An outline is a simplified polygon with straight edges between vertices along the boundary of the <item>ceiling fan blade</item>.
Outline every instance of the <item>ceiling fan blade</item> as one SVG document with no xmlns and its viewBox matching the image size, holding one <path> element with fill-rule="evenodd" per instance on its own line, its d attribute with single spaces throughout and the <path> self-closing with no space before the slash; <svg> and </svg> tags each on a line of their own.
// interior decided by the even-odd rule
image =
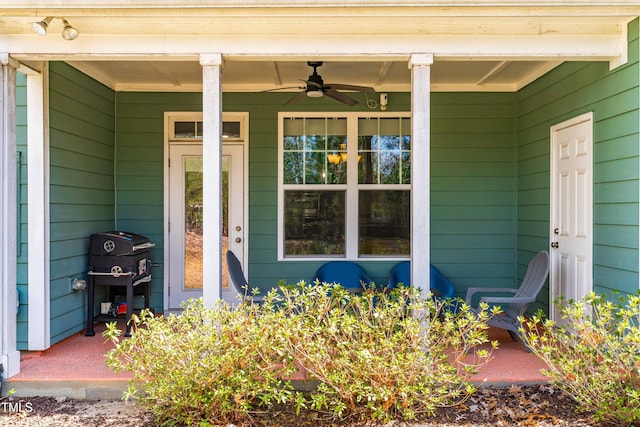
<svg viewBox="0 0 640 427">
<path fill-rule="evenodd" d="M 299 101 L 302 98 L 306 96 L 306 92 L 304 91 L 298 93 L 288 100 L 284 105 L 289 105 Z"/>
<path fill-rule="evenodd" d="M 304 81 L 307 85 L 307 89 L 310 87 L 317 89 L 322 89 L 322 85 L 318 83 L 311 80 L 301 80 Z"/>
<path fill-rule="evenodd" d="M 339 90 L 347 90 L 363 92 L 374 93 L 376 92 L 374 88 L 362 86 L 345 84 L 336 83 L 334 84 L 325 84 L 332 89 Z"/>
<path fill-rule="evenodd" d="M 347 105 L 352 106 L 359 103 L 358 102 L 358 101 L 342 93 L 336 91 L 332 89 L 329 89 L 324 91 L 324 95 L 325 95 L 343 103 Z"/>
<path fill-rule="evenodd" d="M 282 87 L 264 90 L 259 93 L 263 93 L 274 92 L 284 90 L 297 89 L 301 90 L 305 89 L 304 87 L 296 86 L 291 86 L 287 87 Z"/>
</svg>

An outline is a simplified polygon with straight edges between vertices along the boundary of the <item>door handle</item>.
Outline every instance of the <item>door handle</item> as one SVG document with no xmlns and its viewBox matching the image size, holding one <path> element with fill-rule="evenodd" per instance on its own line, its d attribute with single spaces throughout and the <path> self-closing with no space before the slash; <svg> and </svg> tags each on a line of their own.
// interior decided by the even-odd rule
<svg viewBox="0 0 640 427">
<path fill-rule="evenodd" d="M 556 248 L 556 250 L 559 246 L 558 242 L 552 242 L 551 245 L 552 248 Z"/>
<path fill-rule="evenodd" d="M 243 240 L 239 237 L 236 237 L 235 242 L 237 243 L 239 243 Z"/>
</svg>

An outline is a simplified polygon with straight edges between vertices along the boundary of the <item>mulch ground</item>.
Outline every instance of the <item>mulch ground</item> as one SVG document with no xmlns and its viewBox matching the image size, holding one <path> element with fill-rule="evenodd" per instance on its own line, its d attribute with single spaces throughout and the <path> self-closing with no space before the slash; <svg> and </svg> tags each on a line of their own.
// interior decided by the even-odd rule
<svg viewBox="0 0 640 427">
<path fill-rule="evenodd" d="M 550 426 L 605 427 L 592 421 L 589 414 L 576 413 L 576 403 L 549 385 L 503 388 L 483 388 L 461 405 L 438 409 L 435 416 L 411 422 L 396 421 L 381 423 L 334 419 L 325 414 L 308 411 L 297 416 L 285 409 L 252 414 L 251 420 L 235 423 L 235 427 L 248 426 L 280 427 L 305 426 L 332 427 L 342 426 L 351 427 L 457 427 L 461 426 L 478 427 L 527 426 L 545 427 Z M 0 401 L 0 425 L 40 427 L 46 426 L 119 427 L 156 427 L 153 415 L 134 404 L 117 401 L 89 401 L 36 397 L 38 398 L 8 399 Z"/>
</svg>

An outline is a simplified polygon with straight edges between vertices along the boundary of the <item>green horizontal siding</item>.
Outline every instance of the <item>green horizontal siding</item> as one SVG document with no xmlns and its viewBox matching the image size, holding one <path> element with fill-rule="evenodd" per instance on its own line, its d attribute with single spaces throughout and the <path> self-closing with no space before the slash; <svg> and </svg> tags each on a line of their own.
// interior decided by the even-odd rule
<svg viewBox="0 0 640 427">
<path fill-rule="evenodd" d="M 51 283 L 51 342 L 55 343 L 68 336 L 83 329 L 87 318 L 86 293 L 71 291 L 70 281 L 75 277 L 87 277 L 89 236 L 94 233 L 112 229 L 114 225 L 114 187 L 115 93 L 101 84 L 63 63 L 51 63 L 49 77 L 50 155 L 51 160 L 50 183 L 50 193 L 51 241 L 50 246 L 51 262 L 50 267 Z"/>
<path fill-rule="evenodd" d="M 516 212 L 515 208 L 514 129 L 514 94 L 500 93 L 433 93 L 431 111 L 431 261 L 443 274 L 454 280 L 457 296 L 465 296 L 467 287 L 484 285 L 513 287 L 514 283 Z"/>
</svg>

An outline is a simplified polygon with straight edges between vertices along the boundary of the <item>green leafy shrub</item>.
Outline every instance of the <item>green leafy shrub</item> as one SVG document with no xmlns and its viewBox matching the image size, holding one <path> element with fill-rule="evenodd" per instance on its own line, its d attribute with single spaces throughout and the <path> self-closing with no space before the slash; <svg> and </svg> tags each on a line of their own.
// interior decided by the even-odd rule
<svg viewBox="0 0 640 427">
<path fill-rule="evenodd" d="M 286 356 L 274 329 L 270 325 L 271 314 L 252 304 L 241 304 L 235 310 L 222 305 L 209 309 L 204 308 L 201 300 L 191 300 L 180 316 L 156 317 L 144 312 L 139 319 L 135 319 L 131 338 L 119 341 L 120 331 L 111 323 L 103 334 L 118 344 L 107 355 L 107 363 L 112 369 L 130 371 L 134 374 L 125 398 L 136 395 L 140 402 L 152 410 L 162 425 L 207 425 L 244 419 L 249 411 L 257 407 L 289 402 L 295 397 L 290 382 L 282 380 L 297 370 L 294 363 Z"/>
<path fill-rule="evenodd" d="M 287 343 L 289 353 L 320 385 L 310 397 L 309 407 L 316 410 L 330 410 L 337 416 L 367 419 L 415 418 L 417 414 L 430 415 L 438 405 L 453 404 L 464 399 L 475 390 L 466 379 L 488 360 L 491 351 L 484 350 L 472 351 L 473 347 L 487 342 L 486 324 L 489 314 L 485 308 L 478 316 L 465 306 L 456 314 L 445 309 L 446 304 L 420 294 L 415 288 L 399 288 L 387 293 L 368 291 L 356 296 L 338 285 L 318 284 L 284 290 L 284 311 L 288 314 Z"/>
<path fill-rule="evenodd" d="M 562 321 L 559 326 L 539 313 L 529 320 L 523 320 L 522 332 L 528 347 L 549 366 L 544 372 L 557 386 L 575 399 L 580 410 L 593 413 L 596 421 L 609 422 L 618 425 L 638 425 L 640 419 L 640 294 L 621 297 L 617 304 L 600 295 L 592 293 L 580 301 L 567 301 L 563 299 L 558 300 Z"/>
<path fill-rule="evenodd" d="M 155 317 L 147 313 L 136 319 L 131 338 L 120 341 L 120 331 L 112 324 L 104 334 L 117 344 L 108 355 L 108 365 L 114 369 L 132 371 L 134 376 L 125 398 L 135 395 L 165 424 L 206 425 L 244 420 L 254 411 L 268 409 L 276 405 L 284 405 L 298 412 L 303 409 L 328 412 L 335 416 L 368 419 L 414 418 L 418 415 L 430 415 L 438 405 L 452 405 L 465 399 L 475 389 L 466 379 L 488 360 L 491 350 L 473 350 L 476 345 L 487 343 L 486 321 L 490 315 L 485 308 L 478 316 L 462 303 L 460 311 L 454 314 L 439 303 L 411 288 L 400 288 L 391 292 L 377 292 L 370 290 L 356 296 L 338 285 L 318 284 L 311 286 L 303 282 L 290 286 L 280 286 L 279 291 L 270 293 L 262 305 L 243 302 L 233 309 L 222 304 L 207 310 L 200 301 L 191 301 L 180 316 Z M 318 387 L 307 393 L 296 392 L 288 379 L 301 366 Z"/>
</svg>

